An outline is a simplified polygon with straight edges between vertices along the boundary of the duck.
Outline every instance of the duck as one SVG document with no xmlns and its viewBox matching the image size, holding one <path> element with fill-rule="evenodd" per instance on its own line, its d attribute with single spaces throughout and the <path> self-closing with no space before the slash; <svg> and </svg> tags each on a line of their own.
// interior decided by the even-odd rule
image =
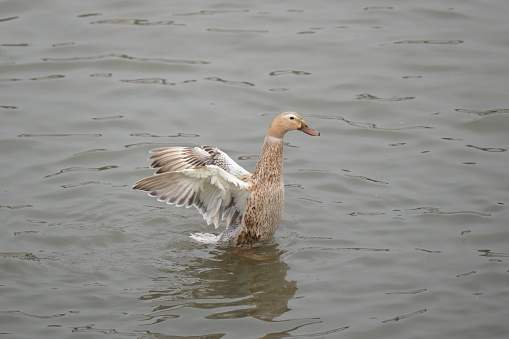
<svg viewBox="0 0 509 339">
<path fill-rule="evenodd" d="M 252 173 L 248 172 L 217 147 L 208 146 L 192 147 L 169 147 L 157 148 L 150 151 L 151 168 L 158 170 L 153 175 L 135 182 L 132 189 L 143 191 L 163 202 L 180 207 L 195 207 L 209 225 L 213 223 L 216 229 L 222 221 L 226 222 L 225 230 L 219 235 L 198 233 L 190 235 L 193 239 L 228 247 L 251 247 L 265 244 L 272 239 L 282 219 L 284 207 L 283 152 L 283 137 L 288 131 L 297 130 L 312 136 L 319 136 L 320 133 L 308 126 L 302 117 L 294 112 L 285 112 L 274 118 L 267 131 L 259 158 Z"/>
</svg>

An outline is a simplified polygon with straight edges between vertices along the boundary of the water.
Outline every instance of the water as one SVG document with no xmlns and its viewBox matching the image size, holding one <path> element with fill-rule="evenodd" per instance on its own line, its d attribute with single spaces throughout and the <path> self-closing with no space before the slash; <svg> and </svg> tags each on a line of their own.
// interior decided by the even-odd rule
<svg viewBox="0 0 509 339">
<path fill-rule="evenodd" d="M 509 57 L 507 6 L 505 1 L 256 1 L 95 1 L 77 2 L 18 0 L 0 2 L 1 217 L 0 238 L 0 337 L 11 338 L 419 338 L 506 338 L 509 333 L 508 199 Z M 251 250 L 227 250 L 197 243 L 188 237 L 192 232 L 211 232 L 196 211 L 170 207 L 130 188 L 132 183 L 152 173 L 145 160 L 151 147 L 213 145 L 221 148 L 248 170 L 253 170 L 266 128 L 274 116 L 283 111 L 298 111 L 322 136 L 315 138 L 296 132 L 287 135 L 285 152 L 286 216 L 272 244 Z"/>
</svg>

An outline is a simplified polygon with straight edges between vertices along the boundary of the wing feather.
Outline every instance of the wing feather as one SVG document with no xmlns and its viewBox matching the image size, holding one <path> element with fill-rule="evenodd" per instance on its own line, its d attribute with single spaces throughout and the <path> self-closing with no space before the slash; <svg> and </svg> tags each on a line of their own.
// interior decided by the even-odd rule
<svg viewBox="0 0 509 339">
<path fill-rule="evenodd" d="M 153 154 L 148 159 L 152 161 L 151 168 L 157 168 L 156 174 L 158 174 L 189 169 L 196 169 L 205 166 L 214 165 L 222 169 L 228 173 L 238 178 L 248 178 L 252 175 L 239 165 L 226 154 L 217 148 L 209 146 L 204 146 L 200 147 L 167 147 L 154 149 L 150 151 Z"/>
<path fill-rule="evenodd" d="M 217 229 L 221 220 L 226 220 L 227 228 L 236 223 L 241 223 L 247 204 L 247 199 L 251 193 L 251 185 L 215 165 L 207 165 L 195 168 L 188 168 L 183 170 L 157 174 L 134 183 L 133 189 L 145 191 L 152 196 L 157 197 L 159 201 L 163 201 L 177 206 L 196 207 L 208 224 L 213 223 Z M 172 150 L 163 150 L 168 154 L 172 154 Z"/>
</svg>

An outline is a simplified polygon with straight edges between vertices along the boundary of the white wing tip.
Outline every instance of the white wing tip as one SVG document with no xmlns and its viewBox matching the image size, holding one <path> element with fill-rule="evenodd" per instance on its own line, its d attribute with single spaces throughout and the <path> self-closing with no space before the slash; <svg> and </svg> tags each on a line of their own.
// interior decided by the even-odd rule
<svg viewBox="0 0 509 339">
<path fill-rule="evenodd" d="M 198 233 L 193 233 L 189 235 L 189 237 L 201 243 L 210 244 L 214 244 L 218 242 L 220 236 L 209 233 L 202 233 L 196 232 Z"/>
</svg>

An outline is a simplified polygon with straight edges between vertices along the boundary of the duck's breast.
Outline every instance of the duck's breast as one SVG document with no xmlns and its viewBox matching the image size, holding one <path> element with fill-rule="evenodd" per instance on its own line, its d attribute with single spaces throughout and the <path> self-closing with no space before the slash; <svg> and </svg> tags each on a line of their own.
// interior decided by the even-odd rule
<svg viewBox="0 0 509 339">
<path fill-rule="evenodd" d="M 284 210 L 284 184 L 281 180 L 280 182 L 275 182 L 268 186 L 264 186 L 264 189 L 256 190 L 253 191 L 247 202 L 247 207 L 244 216 L 244 227 L 260 237 L 259 241 L 264 241 L 270 239 L 274 234 L 282 218 Z"/>
</svg>

